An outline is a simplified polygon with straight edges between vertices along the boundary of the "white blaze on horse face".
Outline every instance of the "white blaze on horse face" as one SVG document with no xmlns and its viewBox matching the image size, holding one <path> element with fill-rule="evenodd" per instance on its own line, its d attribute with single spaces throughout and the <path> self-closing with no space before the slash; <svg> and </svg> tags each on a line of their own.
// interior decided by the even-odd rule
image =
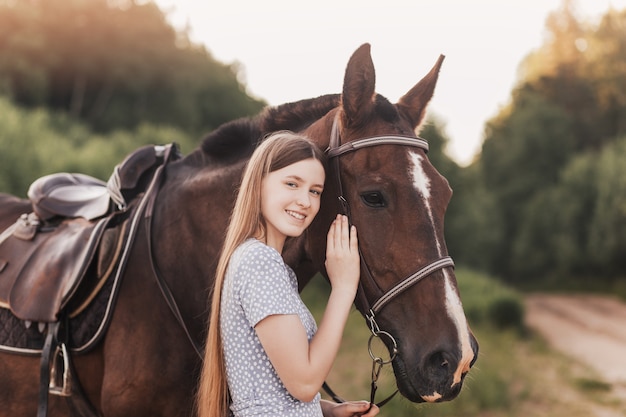
<svg viewBox="0 0 626 417">
<path fill-rule="evenodd" d="M 471 345 L 469 328 L 460 299 L 457 292 L 452 284 L 452 277 L 447 269 L 442 269 L 445 279 L 444 283 L 446 302 L 446 308 L 448 315 L 456 327 L 458 338 L 460 345 L 461 359 L 455 372 L 453 378 L 453 386 L 461 382 L 462 375 L 469 371 L 471 363 L 474 357 L 474 353 Z M 413 184 L 416 190 L 423 196 L 426 209 L 434 231 L 435 225 L 430 201 L 431 193 L 431 181 L 427 176 L 423 167 L 424 159 L 419 153 L 409 151 L 409 155 L 413 168 L 411 172 Z M 434 233 L 439 256 L 443 256 L 441 243 L 439 241 L 436 233 Z M 429 398 L 423 397 L 427 401 L 432 401 L 438 399 L 439 393 L 434 393 Z"/>
<path fill-rule="evenodd" d="M 423 167 L 424 158 L 417 152 L 409 151 L 409 157 L 413 168 L 410 172 L 413 184 L 417 192 L 423 197 L 428 216 L 434 231 L 434 220 L 430 201 L 431 195 L 431 182 Z M 436 244 L 439 256 L 442 256 L 441 249 L 441 245 L 435 232 Z"/>
<path fill-rule="evenodd" d="M 450 318 L 455 324 L 460 344 L 461 358 L 453 376 L 452 386 L 461 382 L 463 374 L 467 373 L 470 369 L 471 363 L 474 357 L 474 352 L 471 345 L 469 328 L 460 299 L 457 292 L 451 284 L 452 280 L 448 269 L 443 270 L 445 279 L 446 309 Z"/>
</svg>

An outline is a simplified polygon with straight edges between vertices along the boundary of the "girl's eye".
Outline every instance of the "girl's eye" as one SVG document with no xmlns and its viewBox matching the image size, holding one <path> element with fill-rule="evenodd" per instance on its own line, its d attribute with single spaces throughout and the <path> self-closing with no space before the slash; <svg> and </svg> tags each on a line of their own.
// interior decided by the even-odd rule
<svg viewBox="0 0 626 417">
<path fill-rule="evenodd" d="M 321 196 L 322 192 L 323 191 L 313 189 L 312 191 L 311 189 L 311 193 L 317 196 Z"/>
<path fill-rule="evenodd" d="M 297 187 L 297 184 L 294 182 L 286 182 L 286 185 L 291 188 L 293 188 Z"/>
</svg>

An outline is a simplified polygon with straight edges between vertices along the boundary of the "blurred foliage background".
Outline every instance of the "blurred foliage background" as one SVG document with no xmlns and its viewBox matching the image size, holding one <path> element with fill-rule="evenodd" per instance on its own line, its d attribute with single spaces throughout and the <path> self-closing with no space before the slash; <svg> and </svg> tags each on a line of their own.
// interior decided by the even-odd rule
<svg viewBox="0 0 626 417">
<path fill-rule="evenodd" d="M 460 167 L 445 154 L 446 143 L 445 124 L 432 116 L 420 134 L 431 142 L 430 159 L 449 180 L 455 193 L 447 215 L 446 231 L 449 249 L 457 264 L 484 271 L 517 288 L 567 288 L 608 290 L 626 293 L 626 113 L 626 11 L 610 10 L 594 25 L 576 17 L 570 0 L 566 0 L 547 20 L 544 45 L 529 53 L 522 64 L 509 104 L 485 125 L 483 150 L 469 166 Z M 205 47 L 191 42 L 187 33 L 173 28 L 155 3 L 124 0 L 68 0 L 22 1 L 0 0 L 0 191 L 23 196 L 33 179 L 54 171 L 79 171 L 106 179 L 114 165 L 135 148 L 144 144 L 178 141 L 186 153 L 195 147 L 200 137 L 225 122 L 258 113 L 267 103 L 247 94 L 245 85 L 238 80 L 238 68 L 217 62 Z"/>
<path fill-rule="evenodd" d="M 166 16 L 155 4 L 130 1 L 84 0 L 0 1 L 0 190 L 23 196 L 32 181 L 42 175 L 58 171 L 77 171 L 107 179 L 113 167 L 131 151 L 144 144 L 178 142 L 187 153 L 194 148 L 199 137 L 227 121 L 258 113 L 267 103 L 247 94 L 244 86 L 237 78 L 238 68 L 217 62 L 205 47 L 191 42 L 187 33 L 176 30 L 167 22 Z"/>
<path fill-rule="evenodd" d="M 430 158 L 455 190 L 445 221 L 448 249 L 459 267 L 457 274 L 467 316 L 482 345 L 476 380 L 467 382 L 469 392 L 450 404 L 418 407 L 417 415 L 487 415 L 491 416 L 546 415 L 582 416 L 585 411 L 549 395 L 543 388 L 556 383 L 528 374 L 530 368 L 555 368 L 563 359 L 550 354 L 524 329 L 522 291 L 549 289 L 609 292 L 626 297 L 626 10 L 609 10 L 597 24 L 575 17 L 568 0 L 546 20 L 546 36 L 542 47 L 527 53 L 507 106 L 485 125 L 483 150 L 469 166 L 459 166 L 446 155 L 445 123 L 431 115 L 421 133 L 431 144 Z M 156 4 L 123 0 L 0 0 L 0 191 L 24 196 L 32 180 L 55 171 L 82 172 L 107 180 L 114 166 L 133 150 L 144 144 L 178 142 L 185 153 L 195 148 L 203 135 L 229 120 L 257 114 L 267 103 L 246 93 L 246 86 L 238 78 L 238 67 L 217 62 L 205 47 L 191 42 L 187 33 L 173 28 Z M 370 365 L 366 350 L 367 328 L 361 324 L 348 327 L 338 371 L 332 375 L 357 398 L 367 397 Z M 313 283 L 304 295 L 314 311 L 325 296 L 324 281 Z M 530 398 L 552 404 L 545 415 L 524 408 Z M 400 401 L 391 406 L 393 415 L 416 415 L 416 409 Z M 364 356 L 362 369 L 352 364 L 358 348 Z M 350 367 L 340 365 L 350 357 Z"/>
<path fill-rule="evenodd" d="M 488 273 L 519 289 L 545 288 L 610 291 L 626 296 L 626 165 L 626 11 L 609 10 L 596 25 L 577 19 L 571 10 L 571 1 L 564 1 L 563 6 L 547 19 L 545 44 L 528 54 L 521 66 L 517 85 L 511 93 L 510 103 L 485 125 L 483 150 L 468 167 L 459 167 L 439 153 L 431 156 L 442 173 L 447 176 L 455 192 L 446 219 L 446 226 L 449 250 L 457 262 Z M 431 141 L 447 142 L 441 126 L 435 122 L 421 134 Z"/>
</svg>

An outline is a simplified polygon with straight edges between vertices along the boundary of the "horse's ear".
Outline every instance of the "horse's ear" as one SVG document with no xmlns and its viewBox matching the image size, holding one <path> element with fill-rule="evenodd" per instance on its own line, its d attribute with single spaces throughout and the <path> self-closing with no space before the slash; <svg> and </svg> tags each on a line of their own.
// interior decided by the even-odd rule
<svg viewBox="0 0 626 417">
<path fill-rule="evenodd" d="M 342 105 L 344 112 L 346 127 L 357 125 L 367 118 L 374 106 L 375 86 L 375 72 L 370 52 L 370 44 L 366 43 L 359 47 L 352 55 L 347 65 L 344 79 L 342 99 Z"/>
<path fill-rule="evenodd" d="M 426 108 L 434 93 L 435 86 L 437 82 L 440 69 L 444 59 L 444 55 L 440 55 L 437 61 L 429 73 L 425 76 L 407 93 L 401 98 L 397 104 L 398 110 L 404 114 L 411 122 L 414 129 L 418 127 L 422 121 L 426 112 Z"/>
</svg>

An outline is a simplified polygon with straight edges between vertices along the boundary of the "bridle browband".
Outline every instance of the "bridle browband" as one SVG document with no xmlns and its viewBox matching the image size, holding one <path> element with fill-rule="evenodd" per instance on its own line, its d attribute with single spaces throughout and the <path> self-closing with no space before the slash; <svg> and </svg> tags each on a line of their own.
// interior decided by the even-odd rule
<svg viewBox="0 0 626 417">
<path fill-rule="evenodd" d="M 369 353 L 373 361 L 371 394 L 370 403 L 374 403 L 375 394 L 377 387 L 376 383 L 382 366 L 393 362 L 397 354 L 397 342 L 391 334 L 381 329 L 376 321 L 376 315 L 396 297 L 426 277 L 439 270 L 448 267 L 454 267 L 454 263 L 451 257 L 446 256 L 431 262 L 406 278 L 387 291 L 383 291 L 376 282 L 359 248 L 361 268 L 363 275 L 359 283 L 357 294 L 357 303 L 362 310 L 369 324 L 371 334 L 368 344 Z M 395 145 L 416 147 L 428 153 L 429 147 L 427 141 L 421 138 L 395 135 L 387 135 L 365 138 L 341 144 L 340 139 L 339 112 L 335 117 L 331 131 L 329 146 L 326 151 L 328 157 L 332 165 L 338 193 L 338 199 L 342 207 L 343 212 L 351 224 L 350 206 L 344 195 L 343 185 L 341 179 L 340 157 L 348 153 L 357 151 L 365 148 L 382 145 Z M 378 338 L 384 336 L 391 345 L 390 359 L 384 360 L 373 353 L 371 346 L 373 338 Z M 377 293 L 375 301 L 370 303 L 363 284 L 364 279 L 373 292 Z M 334 394 L 327 385 L 323 386 L 335 401 L 342 402 L 344 401 Z M 397 389 L 392 395 L 377 405 L 380 407 L 389 401 L 397 392 Z"/>
</svg>

